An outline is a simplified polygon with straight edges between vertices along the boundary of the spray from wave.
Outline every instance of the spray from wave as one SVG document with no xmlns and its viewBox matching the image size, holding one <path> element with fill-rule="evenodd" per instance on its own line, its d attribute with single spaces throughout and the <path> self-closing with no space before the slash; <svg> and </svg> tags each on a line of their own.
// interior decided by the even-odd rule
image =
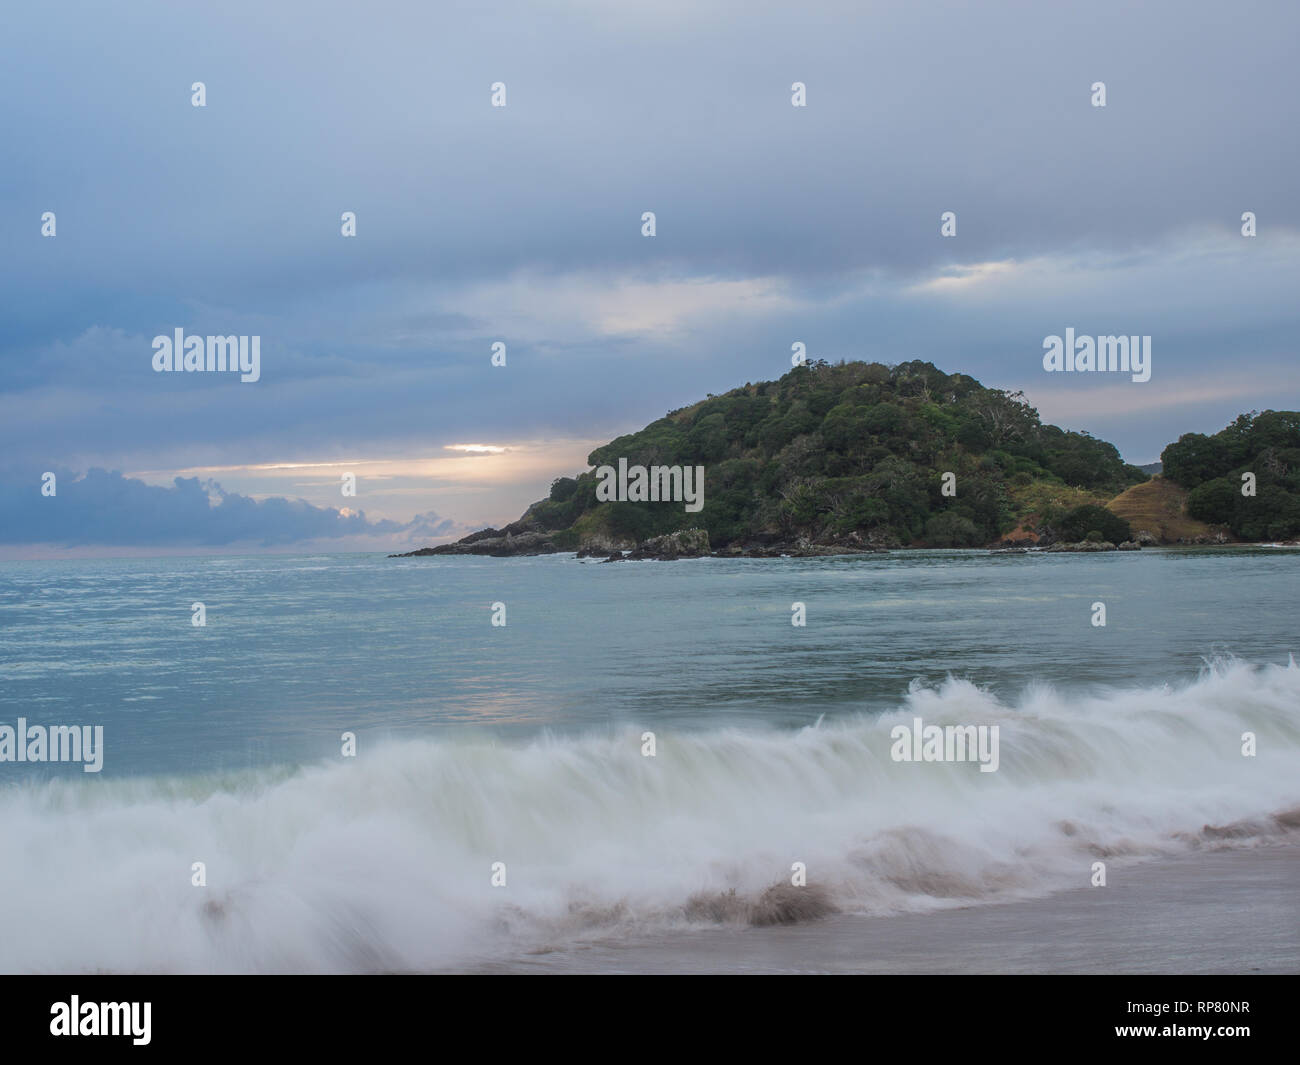
<svg viewBox="0 0 1300 1065">
<path fill-rule="evenodd" d="M 1270 845 L 1300 830 L 1300 668 L 1217 662 L 1190 685 L 1067 696 L 1047 687 L 1031 688 L 1011 705 L 961 679 L 911 689 L 898 712 L 787 731 L 742 730 L 659 734 L 656 757 L 642 756 L 641 730 L 518 746 L 427 740 L 394 743 L 336 764 L 219 777 L 52 782 L 0 790 L 0 971 L 294 972 L 395 971 L 447 968 L 577 943 L 724 922 L 773 925 L 834 912 L 892 913 L 1002 901 L 1086 884 L 1093 861 L 1122 861 L 1207 847 Z M 999 725 L 1002 757 L 997 773 L 981 773 L 974 763 L 900 763 L 890 759 L 890 729 L 917 717 L 929 724 Z M 206 865 L 207 887 L 191 887 L 192 862 Z M 808 887 L 791 886 L 793 863 L 806 865 Z M 1241 754 L 1246 731 L 1256 735 L 1257 756 Z M 491 884 L 496 862 L 505 864 L 506 887 Z"/>
</svg>

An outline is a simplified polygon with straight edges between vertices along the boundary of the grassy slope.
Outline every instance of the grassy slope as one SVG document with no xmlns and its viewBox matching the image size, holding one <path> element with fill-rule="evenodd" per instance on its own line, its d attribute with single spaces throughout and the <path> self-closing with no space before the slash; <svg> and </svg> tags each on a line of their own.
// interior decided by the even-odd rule
<svg viewBox="0 0 1300 1065">
<path fill-rule="evenodd" d="M 1203 522 L 1188 517 L 1186 512 L 1187 492 L 1176 484 L 1158 475 L 1148 481 L 1134 485 L 1106 504 L 1110 510 L 1129 521 L 1135 533 L 1142 530 L 1148 531 L 1162 541 L 1172 542 L 1182 539 L 1190 540 L 1200 536 L 1212 536 L 1218 529 Z"/>
</svg>

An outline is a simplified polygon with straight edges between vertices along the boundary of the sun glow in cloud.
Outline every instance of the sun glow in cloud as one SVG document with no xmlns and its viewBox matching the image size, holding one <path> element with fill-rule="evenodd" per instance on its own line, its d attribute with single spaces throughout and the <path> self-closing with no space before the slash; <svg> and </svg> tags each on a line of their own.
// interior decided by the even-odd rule
<svg viewBox="0 0 1300 1065">
<path fill-rule="evenodd" d="M 949 268 L 940 276 L 912 286 L 909 291 L 916 293 L 957 293 L 969 290 L 991 281 L 1007 279 L 1024 268 L 1014 260 L 1002 260 L 960 265 Z"/>
<path fill-rule="evenodd" d="M 259 491 L 282 494 L 290 487 L 305 488 L 310 482 L 303 478 L 303 470 L 320 471 L 320 486 L 336 493 L 340 472 L 358 471 L 358 477 L 368 483 L 380 480 L 406 481 L 406 487 L 428 494 L 453 488 L 478 489 L 490 486 L 535 482 L 565 473 L 573 474 L 586 468 L 586 455 L 606 440 L 566 440 L 523 441 L 505 445 L 471 444 L 442 445 L 451 455 L 416 456 L 327 462 L 277 462 L 247 465 L 214 465 L 163 470 L 135 470 L 127 475 L 155 484 L 169 484 L 174 477 L 216 478 L 224 485 L 238 482 L 248 494 L 258 494 L 254 482 L 266 486 Z"/>
<path fill-rule="evenodd" d="M 487 524 L 500 524 L 517 519 L 529 503 L 544 497 L 554 477 L 577 474 L 587 468 L 587 454 L 607 441 L 600 439 L 521 440 L 508 445 L 474 444 L 441 445 L 440 452 L 349 461 L 276 462 L 133 471 L 127 475 L 156 486 L 169 487 L 175 478 L 199 478 L 202 482 L 215 481 L 226 491 L 236 491 L 254 500 L 282 497 L 305 500 L 317 506 L 337 508 L 345 515 L 363 511 L 369 520 L 409 521 L 412 515 L 434 510 L 441 514 L 456 512 L 467 525 L 461 532 Z M 355 499 L 340 496 L 340 478 L 343 473 L 355 473 L 358 492 Z M 212 505 L 219 503 L 219 495 L 211 496 Z"/>
</svg>

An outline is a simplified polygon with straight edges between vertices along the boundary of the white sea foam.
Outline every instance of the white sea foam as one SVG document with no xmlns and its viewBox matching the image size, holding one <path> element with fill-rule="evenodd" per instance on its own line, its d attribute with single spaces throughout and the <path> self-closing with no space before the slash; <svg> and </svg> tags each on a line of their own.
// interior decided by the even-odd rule
<svg viewBox="0 0 1300 1065">
<path fill-rule="evenodd" d="M 910 692 L 896 713 L 791 732 L 739 730 L 658 734 L 657 757 L 641 756 L 640 731 L 509 745 L 422 740 L 394 743 L 336 764 L 218 778 L 59 781 L 0 790 L 0 971 L 372 971 L 453 967 L 528 950 L 714 920 L 771 921 L 837 909 L 877 913 L 927 909 L 1028 896 L 1087 883 L 1091 865 L 1208 847 L 1268 845 L 1300 827 L 1300 668 L 1227 662 L 1186 685 L 1068 696 L 1043 686 L 1006 703 L 960 679 Z M 937 724 L 997 724 L 1002 734 L 999 772 L 983 774 L 974 763 L 900 763 L 890 760 L 890 728 L 918 716 Z M 792 862 L 806 862 L 810 889 L 766 890 L 789 881 Z M 206 862 L 208 887 L 190 886 L 194 861 Z M 507 887 L 491 887 L 491 864 L 506 862 Z M 1258 756 L 1242 757 L 1241 734 L 1257 735 Z"/>
</svg>

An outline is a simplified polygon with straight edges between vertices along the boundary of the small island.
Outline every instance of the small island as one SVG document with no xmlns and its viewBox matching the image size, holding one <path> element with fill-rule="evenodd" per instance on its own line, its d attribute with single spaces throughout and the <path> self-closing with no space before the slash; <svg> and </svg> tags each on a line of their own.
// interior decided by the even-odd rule
<svg viewBox="0 0 1300 1065">
<path fill-rule="evenodd" d="M 1088 434 L 1043 424 L 1022 393 L 986 388 L 969 375 L 945 373 L 930 363 L 812 362 L 794 368 L 778 380 L 747 385 L 681 409 L 593 451 L 587 460 L 594 470 L 554 480 L 549 495 L 503 529 L 485 528 L 458 541 L 389 557 L 472 554 L 510 556 L 571 552 L 607 560 L 805 556 L 876 553 L 904 547 L 1074 551 L 1134 550 L 1153 545 L 1288 542 L 1300 535 L 1300 411 L 1250 412 L 1212 436 L 1189 432 L 1165 448 L 1160 463 L 1141 468 L 1124 462 L 1115 446 Z M 702 507 L 691 513 L 680 502 L 609 499 L 598 470 L 620 464 L 656 468 L 703 468 Z"/>
</svg>

